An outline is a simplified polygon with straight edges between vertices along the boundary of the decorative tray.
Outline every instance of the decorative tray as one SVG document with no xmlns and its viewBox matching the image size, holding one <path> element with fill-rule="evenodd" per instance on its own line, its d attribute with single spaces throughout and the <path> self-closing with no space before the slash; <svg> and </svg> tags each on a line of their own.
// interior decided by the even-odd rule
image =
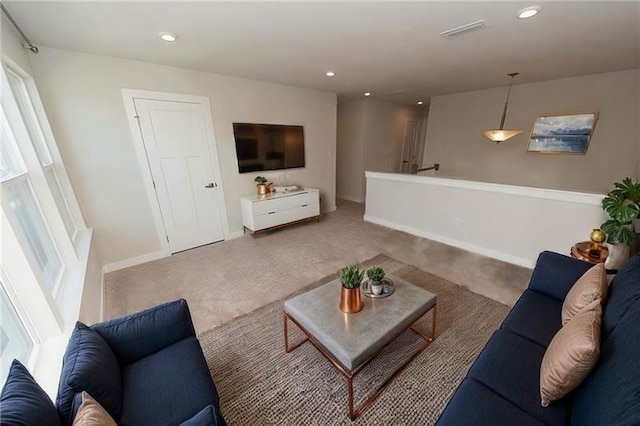
<svg viewBox="0 0 640 426">
<path fill-rule="evenodd" d="M 381 295 L 376 295 L 363 289 L 363 295 L 370 298 L 375 299 L 386 298 L 394 293 L 395 289 L 393 281 L 390 278 L 386 277 L 383 280 L 383 287 Z"/>
</svg>

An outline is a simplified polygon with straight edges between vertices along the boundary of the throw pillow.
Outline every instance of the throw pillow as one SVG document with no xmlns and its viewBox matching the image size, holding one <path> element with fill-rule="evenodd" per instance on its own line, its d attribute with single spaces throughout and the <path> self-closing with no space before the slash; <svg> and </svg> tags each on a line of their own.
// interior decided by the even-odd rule
<svg viewBox="0 0 640 426">
<path fill-rule="evenodd" d="M 594 300 L 576 315 L 563 327 L 556 334 L 547 348 L 542 361 L 540 375 L 540 385 L 541 405 L 546 408 L 550 402 L 560 399 L 578 386 L 586 378 L 598 359 L 600 347 L 600 332 L 602 311 L 600 300 Z"/>
<path fill-rule="evenodd" d="M 41 388 L 28 371 L 19 361 L 14 360 L 11 365 L 7 378 L 0 397 L 0 412 L 1 424 L 9 426 L 16 425 L 25 425 L 62 426 L 55 407 L 46 392 Z"/>
<path fill-rule="evenodd" d="M 83 391 L 81 395 L 82 403 L 79 408 L 73 421 L 73 426 L 117 426 L 116 422 L 113 419 L 101 405 L 90 396 L 87 392 Z"/>
<path fill-rule="evenodd" d="M 180 424 L 180 426 L 220 426 L 225 425 L 225 422 L 220 420 L 218 414 L 213 406 L 209 405 L 203 409 L 198 413 L 188 420 Z"/>
<path fill-rule="evenodd" d="M 64 425 L 70 425 L 81 402 L 81 392 L 86 391 L 101 404 L 114 419 L 119 419 L 122 407 L 122 390 L 120 366 L 112 350 L 103 338 L 96 332 L 82 323 L 78 322 L 70 338 L 64 358 L 56 403 L 57 408 Z"/>
<path fill-rule="evenodd" d="M 594 266 L 581 276 L 572 287 L 565 298 L 562 308 L 562 322 L 563 326 L 581 310 L 595 300 L 600 299 L 603 303 L 607 294 L 608 286 L 604 264 L 601 263 Z"/>
</svg>

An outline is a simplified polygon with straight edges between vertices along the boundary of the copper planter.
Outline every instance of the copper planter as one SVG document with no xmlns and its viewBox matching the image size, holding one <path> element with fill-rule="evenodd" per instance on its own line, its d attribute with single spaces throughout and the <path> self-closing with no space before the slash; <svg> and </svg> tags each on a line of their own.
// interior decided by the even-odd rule
<svg viewBox="0 0 640 426">
<path fill-rule="evenodd" d="M 340 305 L 339 306 L 341 311 L 345 313 L 355 313 L 360 312 L 363 308 L 363 301 L 362 303 L 360 288 L 349 288 L 341 287 Z"/>
</svg>

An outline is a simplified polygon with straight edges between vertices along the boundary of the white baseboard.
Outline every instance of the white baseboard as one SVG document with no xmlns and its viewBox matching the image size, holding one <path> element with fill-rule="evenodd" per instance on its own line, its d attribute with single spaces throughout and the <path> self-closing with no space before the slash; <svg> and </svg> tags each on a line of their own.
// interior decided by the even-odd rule
<svg viewBox="0 0 640 426">
<path fill-rule="evenodd" d="M 356 197 L 344 194 L 336 194 L 336 198 L 354 202 L 359 203 L 363 203 L 365 200 L 359 197 Z"/>
<path fill-rule="evenodd" d="M 244 231 L 242 230 L 243 231 L 238 231 L 230 232 L 225 240 L 230 240 L 243 237 L 244 235 Z"/>
<path fill-rule="evenodd" d="M 118 270 L 160 259 L 166 257 L 170 256 L 170 254 L 163 251 L 158 251 L 143 255 L 119 261 L 103 265 L 102 270 L 104 274 Z"/>
<path fill-rule="evenodd" d="M 414 235 L 466 250 L 475 253 L 489 257 L 509 263 L 528 268 L 532 268 L 535 264 L 535 259 L 531 260 L 517 256 L 512 255 L 508 253 L 498 251 L 460 240 L 436 234 L 416 228 L 399 224 L 383 219 L 369 215 L 365 215 L 363 220 L 393 229 L 399 230 Z"/>
<path fill-rule="evenodd" d="M 329 213 L 337 210 L 337 206 L 335 205 L 334 205 L 322 210 L 322 213 Z"/>
</svg>

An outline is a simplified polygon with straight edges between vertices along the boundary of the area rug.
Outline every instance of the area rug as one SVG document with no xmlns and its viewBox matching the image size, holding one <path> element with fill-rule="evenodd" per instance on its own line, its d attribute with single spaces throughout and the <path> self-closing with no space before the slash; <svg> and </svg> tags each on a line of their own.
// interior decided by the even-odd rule
<svg viewBox="0 0 640 426">
<path fill-rule="evenodd" d="M 347 384 L 343 376 L 308 342 L 287 355 L 284 350 L 283 333 L 283 299 L 201 334 L 199 338 L 220 397 L 223 414 L 230 425 L 336 425 L 345 424 L 426 425 L 435 423 L 450 397 L 489 338 L 509 311 L 509 307 L 401 262 L 380 255 L 363 263 L 363 267 L 376 264 L 393 274 L 438 295 L 437 339 L 423 352 L 389 385 L 378 399 L 354 423 L 348 419 Z M 421 343 L 413 331 L 406 331 L 354 380 L 355 401 L 361 401 L 384 381 Z M 285 299 L 336 279 L 334 274 L 312 284 Z M 418 327 L 430 330 L 431 314 L 418 321 Z M 290 339 L 294 342 L 302 336 L 293 332 Z M 296 327 L 290 324 L 290 331 Z"/>
</svg>

